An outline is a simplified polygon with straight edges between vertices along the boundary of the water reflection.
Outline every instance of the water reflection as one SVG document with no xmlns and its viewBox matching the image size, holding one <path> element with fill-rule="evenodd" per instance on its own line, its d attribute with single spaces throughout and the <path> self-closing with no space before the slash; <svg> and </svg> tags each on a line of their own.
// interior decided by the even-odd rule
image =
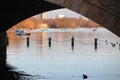
<svg viewBox="0 0 120 80">
<path fill-rule="evenodd" d="M 10 43 L 7 49 L 8 58 L 7 62 L 11 65 L 15 66 L 16 67 L 15 71 L 20 72 L 18 71 L 23 71 L 28 74 L 32 75 L 32 76 L 27 78 L 31 78 L 34 80 L 82 80 L 83 78 L 83 74 L 87 74 L 88 76 L 88 80 L 119 80 L 120 78 L 120 68 L 119 70 L 120 64 L 120 57 L 119 46 L 117 45 L 116 47 L 112 47 L 111 44 L 106 45 L 105 40 L 107 40 L 112 42 L 116 42 L 120 38 L 106 30 L 98 29 L 97 33 L 92 31 L 92 30 L 84 30 L 68 32 L 35 32 L 30 35 L 32 36 L 29 36 L 30 40 L 30 45 L 28 49 L 26 46 L 26 40 L 27 36 L 17 36 L 12 33 L 8 34 Z M 94 45 L 94 39 L 96 38 L 103 41 L 99 41 L 97 52 L 95 54 Z M 71 45 L 71 39 L 73 35 L 75 40 L 74 45 L 74 50 L 72 50 Z M 52 37 L 51 42 L 51 48 L 49 48 L 48 42 L 48 38 Z"/>
</svg>

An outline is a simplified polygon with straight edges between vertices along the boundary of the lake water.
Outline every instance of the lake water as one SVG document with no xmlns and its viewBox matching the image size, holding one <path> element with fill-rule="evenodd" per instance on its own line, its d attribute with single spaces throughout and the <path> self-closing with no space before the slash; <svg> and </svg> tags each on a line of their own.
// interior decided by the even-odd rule
<svg viewBox="0 0 120 80">
<path fill-rule="evenodd" d="M 25 73 L 32 75 L 31 77 L 26 77 L 27 80 L 83 80 L 82 78 L 82 74 L 84 74 L 88 75 L 88 79 L 86 80 L 120 80 L 120 49 L 119 45 L 120 41 L 120 38 L 115 35 L 106 29 L 102 28 L 98 28 L 97 31 L 93 31 L 93 29 L 83 29 L 79 28 L 81 29 L 76 29 L 70 30 L 64 29 L 58 30 L 60 29 L 50 29 L 52 30 L 47 29 L 42 31 L 36 30 L 32 32 L 31 36 L 27 36 L 23 35 L 21 36 L 17 36 L 14 32 L 10 32 L 8 33 L 9 39 L 9 45 L 7 48 L 7 54 L 8 54 L 7 58 L 7 62 L 11 65 L 16 67 L 15 71 L 21 72 L 22 71 Z M 96 51 L 94 48 L 94 39 L 97 38 L 98 40 L 98 47 Z M 71 39 L 73 35 L 75 40 L 74 45 L 74 50 L 71 46 Z M 30 43 L 28 48 L 26 38 L 29 37 L 30 39 Z M 51 47 L 49 47 L 48 42 L 48 38 L 51 37 Z M 114 44 L 116 45 L 111 45 Z"/>
</svg>

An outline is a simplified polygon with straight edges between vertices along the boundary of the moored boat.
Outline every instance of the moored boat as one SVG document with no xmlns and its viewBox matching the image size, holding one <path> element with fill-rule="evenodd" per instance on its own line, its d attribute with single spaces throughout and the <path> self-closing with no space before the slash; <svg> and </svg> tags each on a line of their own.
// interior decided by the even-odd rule
<svg viewBox="0 0 120 80">
<path fill-rule="evenodd" d="M 27 31 L 19 30 L 15 30 L 16 35 L 31 35 L 31 33 Z"/>
</svg>

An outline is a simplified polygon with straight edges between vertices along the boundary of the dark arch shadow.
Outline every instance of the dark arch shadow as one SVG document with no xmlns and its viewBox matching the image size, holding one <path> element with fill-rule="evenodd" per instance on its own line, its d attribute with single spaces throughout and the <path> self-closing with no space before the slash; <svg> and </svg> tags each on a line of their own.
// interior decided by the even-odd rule
<svg viewBox="0 0 120 80">
<path fill-rule="evenodd" d="M 11 66 L 7 64 L 3 65 L 0 65 L 0 80 L 23 80 L 27 80 L 27 76 L 28 77 L 32 75 L 29 75 L 23 72 L 19 72 L 15 71 L 15 67 Z M 24 78 L 26 77 L 26 79 Z"/>
<path fill-rule="evenodd" d="M 52 3 L 47 2 L 43 0 L 18 0 L 20 1 L 12 0 L 3 1 L 5 0 L 1 1 L 0 6 L 1 13 L 0 14 L 0 18 L 1 18 L 0 20 L 1 24 L 0 22 L 0 27 L 2 27 L 0 30 L 0 32 L 4 32 L 6 31 L 13 26 L 18 23 L 28 18 L 37 14 L 38 14 L 48 11 L 56 9 L 64 8 L 63 7 L 56 5 Z"/>
</svg>

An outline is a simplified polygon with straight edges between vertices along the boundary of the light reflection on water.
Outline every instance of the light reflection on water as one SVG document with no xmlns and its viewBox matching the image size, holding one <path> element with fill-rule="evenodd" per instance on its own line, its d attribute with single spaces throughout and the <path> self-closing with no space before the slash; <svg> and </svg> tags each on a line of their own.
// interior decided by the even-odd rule
<svg viewBox="0 0 120 80">
<path fill-rule="evenodd" d="M 98 47 L 98 49 L 95 53 L 94 46 L 94 38 L 98 37 L 98 39 L 103 41 L 107 40 L 111 42 L 116 42 L 114 41 L 120 40 L 119 37 L 116 36 L 110 32 L 104 29 L 98 29 L 98 31 L 94 32 L 90 29 L 88 30 L 83 30 L 68 32 L 33 32 L 31 36 L 30 37 L 30 45 L 28 48 L 26 45 L 26 37 L 28 36 L 16 36 L 15 33 L 11 32 L 12 33 L 8 34 L 10 43 L 7 49 L 8 59 L 8 63 L 16 67 L 16 71 L 23 71 L 28 74 L 33 75 L 37 75 L 32 79 L 35 80 L 82 80 L 82 75 L 83 73 L 88 75 L 88 80 L 119 80 L 120 78 L 120 55 L 119 46 L 117 45 L 114 47 L 111 46 L 111 44 L 106 45 L 105 42 L 99 42 Z M 75 40 L 75 45 L 74 50 L 72 50 L 71 45 L 71 37 L 74 36 Z M 48 38 L 51 37 L 52 39 L 52 44 L 50 48 L 48 45 Z"/>
</svg>

